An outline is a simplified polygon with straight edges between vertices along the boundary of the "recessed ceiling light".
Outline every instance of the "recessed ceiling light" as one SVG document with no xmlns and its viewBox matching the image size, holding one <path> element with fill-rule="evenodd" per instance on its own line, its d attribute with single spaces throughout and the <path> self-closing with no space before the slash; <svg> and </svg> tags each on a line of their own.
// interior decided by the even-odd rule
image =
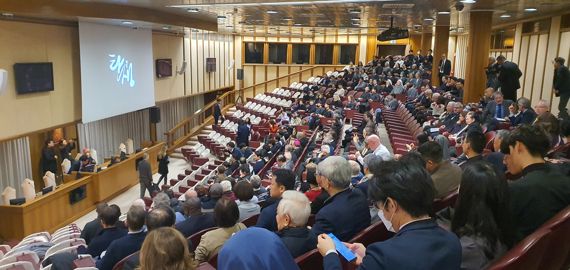
<svg viewBox="0 0 570 270">
<path fill-rule="evenodd" d="M 289 21 L 294 20 L 290 17 L 284 17 L 283 20 Z"/>
<path fill-rule="evenodd" d="M 508 14 L 504 14 L 499 17 L 501 18 L 509 18 L 512 16 Z"/>
<path fill-rule="evenodd" d="M 447 15 L 451 13 L 448 11 L 441 11 L 437 13 L 440 15 Z"/>
<path fill-rule="evenodd" d="M 198 33 L 200 31 L 196 29 L 192 29 L 191 31 L 195 33 Z"/>
<path fill-rule="evenodd" d="M 170 30 L 170 26 L 163 26 L 162 29 L 165 30 Z"/>
<path fill-rule="evenodd" d="M 294 26 L 301 26 L 303 24 L 299 23 L 295 23 Z"/>
<path fill-rule="evenodd" d="M 352 21 L 358 21 L 361 19 L 357 17 L 355 18 L 351 18 Z"/>
<path fill-rule="evenodd" d="M 274 10 L 267 10 L 266 13 L 271 14 L 277 14 L 278 12 Z"/>
<path fill-rule="evenodd" d="M 423 26 L 419 24 L 415 24 L 414 27 L 420 27 Z"/>
<path fill-rule="evenodd" d="M 361 11 L 357 9 L 353 9 L 348 12 L 351 14 L 360 14 Z"/>
<path fill-rule="evenodd" d="M 5 13 L 1 13 L 2 16 L 11 17 L 15 16 L 14 15 L 13 13 L 3 12 Z"/>
<path fill-rule="evenodd" d="M 536 12 L 537 10 L 537 8 L 525 8 L 524 11 L 527 12 Z"/>
<path fill-rule="evenodd" d="M 127 25 L 131 25 L 134 23 L 130 21 L 122 21 L 122 24 Z"/>
<path fill-rule="evenodd" d="M 191 13 L 195 13 L 199 12 L 199 9 L 195 8 L 190 8 L 186 10 Z"/>
<path fill-rule="evenodd" d="M 459 2 L 467 4 L 472 4 L 477 2 L 474 0 L 462 0 Z"/>
<path fill-rule="evenodd" d="M 426 18 L 423 20 L 428 21 L 432 21 L 435 19 L 431 18 Z"/>
</svg>

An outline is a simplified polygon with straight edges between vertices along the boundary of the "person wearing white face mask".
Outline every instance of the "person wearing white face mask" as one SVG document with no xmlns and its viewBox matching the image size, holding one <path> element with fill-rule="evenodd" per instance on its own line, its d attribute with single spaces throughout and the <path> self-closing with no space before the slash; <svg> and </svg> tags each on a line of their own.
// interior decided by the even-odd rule
<svg viewBox="0 0 570 270">
<path fill-rule="evenodd" d="M 344 244 L 358 256 L 354 263 L 361 269 L 436 269 L 440 270 L 453 269 L 460 269 L 461 259 L 461 247 L 458 237 L 442 228 L 428 215 L 432 210 L 434 195 L 434 187 L 428 172 L 424 168 L 399 161 L 384 161 L 381 165 L 370 169 L 374 175 L 369 181 L 369 197 L 379 209 L 378 215 L 388 230 L 396 233 L 392 238 L 372 244 L 366 247 L 359 243 L 346 243 Z M 320 234 L 318 238 L 318 249 L 324 258 L 324 269 L 342 269 L 341 263 L 332 240 L 327 234 Z"/>
</svg>

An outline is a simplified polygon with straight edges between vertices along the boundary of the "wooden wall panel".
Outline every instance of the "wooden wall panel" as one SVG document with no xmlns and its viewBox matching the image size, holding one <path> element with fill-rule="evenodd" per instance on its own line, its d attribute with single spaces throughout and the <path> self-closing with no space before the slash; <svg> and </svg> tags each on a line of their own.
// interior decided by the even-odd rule
<svg viewBox="0 0 570 270">
<path fill-rule="evenodd" d="M 266 71 L 267 75 L 265 80 L 271 80 L 277 78 L 278 76 L 277 72 L 278 68 L 277 66 L 266 66 Z"/>
<path fill-rule="evenodd" d="M 520 55 L 518 65 L 523 74 L 523 76 L 521 76 L 520 81 L 521 88 L 519 91 L 517 96 L 522 94 L 523 92 L 525 79 L 525 75 L 527 71 L 526 68 L 529 45 L 530 37 L 528 36 L 524 36 L 521 38 Z"/>
<path fill-rule="evenodd" d="M 465 78 L 466 62 L 467 50 L 468 50 L 467 46 L 468 42 L 468 36 L 466 35 L 459 35 L 461 36 L 457 36 L 457 44 L 456 48 L 457 48 L 455 53 L 456 57 L 454 71 L 455 76 L 461 78 Z M 434 62 L 440 61 L 435 59 L 434 58 Z"/>
<path fill-rule="evenodd" d="M 517 97 L 522 96 L 528 97 L 532 97 L 533 84 L 534 74 L 536 70 L 535 64 L 536 62 L 536 58 L 539 38 L 538 35 L 531 35 L 529 41 L 529 45 L 528 49 L 527 54 L 526 72 L 523 72 L 524 83 L 518 93 Z"/>
<path fill-rule="evenodd" d="M 536 58 L 534 66 L 534 77 L 533 79 L 531 100 L 540 100 L 543 92 L 547 90 L 542 87 L 544 79 L 546 65 L 547 61 L 546 57 L 548 44 L 548 34 L 543 34 L 538 37 L 537 51 L 536 54 Z"/>
<path fill-rule="evenodd" d="M 243 70 L 244 74 L 244 87 L 247 87 L 253 85 L 255 82 L 254 74 L 255 66 L 244 66 Z M 248 74 L 248 76 L 245 76 L 245 74 Z"/>
<path fill-rule="evenodd" d="M 448 45 L 448 57 L 452 63 L 452 71 L 454 75 L 455 73 L 455 68 L 457 65 L 457 54 L 456 50 L 457 36 L 451 36 L 450 34 Z M 427 51 L 422 51 L 422 55 L 423 54 L 427 53 Z"/>
<path fill-rule="evenodd" d="M 513 46 L 513 62 L 518 63 L 520 63 L 520 57 L 522 42 L 522 24 L 517 24 L 515 28 L 515 38 Z"/>
</svg>

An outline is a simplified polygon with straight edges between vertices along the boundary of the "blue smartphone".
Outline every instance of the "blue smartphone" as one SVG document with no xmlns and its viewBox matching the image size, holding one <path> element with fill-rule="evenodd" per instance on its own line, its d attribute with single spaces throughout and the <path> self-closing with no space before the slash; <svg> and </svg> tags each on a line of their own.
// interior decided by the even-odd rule
<svg viewBox="0 0 570 270">
<path fill-rule="evenodd" d="M 335 247 L 338 253 L 342 255 L 346 260 L 350 262 L 356 259 L 357 258 L 355 254 L 340 241 L 334 234 L 330 233 L 327 235 L 332 238 L 333 242 L 335 243 Z"/>
</svg>

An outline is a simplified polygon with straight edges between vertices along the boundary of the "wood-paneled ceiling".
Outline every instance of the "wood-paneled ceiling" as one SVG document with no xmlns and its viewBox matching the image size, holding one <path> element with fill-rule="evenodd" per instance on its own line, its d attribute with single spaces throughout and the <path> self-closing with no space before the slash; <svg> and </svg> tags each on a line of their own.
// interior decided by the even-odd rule
<svg viewBox="0 0 570 270">
<path fill-rule="evenodd" d="M 476 0 L 471 3 L 465 0 L 408 0 L 396 1 L 378 0 L 374 1 L 352 0 L 297 0 L 293 1 L 277 0 L 113 0 L 0 0 L 0 11 L 5 19 L 21 17 L 69 21 L 75 21 L 81 17 L 96 18 L 103 22 L 114 24 L 123 24 L 125 20 L 133 21 L 133 27 L 142 27 L 171 32 L 188 32 L 192 29 L 197 29 L 249 35 L 316 35 L 333 32 L 341 34 L 361 33 L 365 28 L 369 33 L 375 33 L 390 26 L 390 19 L 394 17 L 394 26 L 405 28 L 418 32 L 431 30 L 434 24 L 449 24 L 452 32 L 465 32 L 469 27 L 469 13 L 479 11 L 492 11 L 494 25 L 563 11 L 570 8 L 570 0 Z"/>
</svg>

